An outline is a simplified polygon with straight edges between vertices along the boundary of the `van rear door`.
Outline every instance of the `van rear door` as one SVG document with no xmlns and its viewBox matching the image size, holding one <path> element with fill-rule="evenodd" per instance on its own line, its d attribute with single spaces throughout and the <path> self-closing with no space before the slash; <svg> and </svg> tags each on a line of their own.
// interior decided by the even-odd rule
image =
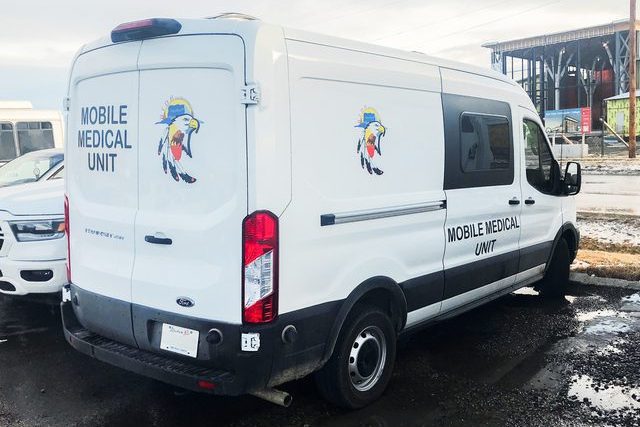
<svg viewBox="0 0 640 427">
<path fill-rule="evenodd" d="M 164 322 L 180 326 L 185 316 L 231 323 L 241 323 L 241 298 L 242 220 L 247 214 L 246 132 L 245 107 L 240 97 L 244 83 L 244 46 L 240 37 L 231 35 L 194 35 L 144 40 L 138 63 L 140 72 L 139 163 L 139 180 L 136 187 L 139 197 L 135 231 L 135 259 L 132 282 L 132 297 L 135 334 L 140 348 L 158 349 L 158 332 Z"/>
<path fill-rule="evenodd" d="M 66 192 L 69 196 L 70 232 L 70 258 L 72 281 L 77 291 L 74 309 L 79 320 L 88 328 L 104 336 L 135 345 L 131 324 L 131 275 L 134 257 L 134 224 L 138 201 L 138 126 L 138 74 L 136 62 L 142 42 L 131 42 L 96 49 L 80 55 L 74 64 L 69 90 L 68 137 L 65 160 L 67 172 Z M 100 296 L 107 297 L 111 302 L 108 306 L 102 303 Z"/>
</svg>

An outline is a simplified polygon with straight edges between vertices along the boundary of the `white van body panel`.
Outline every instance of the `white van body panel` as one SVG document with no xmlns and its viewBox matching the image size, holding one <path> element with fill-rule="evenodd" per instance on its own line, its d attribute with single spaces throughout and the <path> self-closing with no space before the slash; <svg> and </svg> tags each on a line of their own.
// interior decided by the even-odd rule
<svg viewBox="0 0 640 427">
<path fill-rule="evenodd" d="M 246 110 L 247 121 L 248 201 L 248 211 L 253 212 L 260 209 L 268 210 L 281 216 L 292 198 L 291 153 L 290 91 L 288 78 L 289 66 L 287 48 L 281 27 L 263 24 L 258 27 L 254 43 L 246 43 L 247 59 L 247 72 L 246 83 L 255 84 L 259 94 L 259 102 Z"/>
<path fill-rule="evenodd" d="M 172 38 L 168 40 L 144 40 L 139 57 L 140 100 L 138 178 L 138 206 L 135 225 L 135 258 L 132 283 L 132 303 L 147 307 L 182 312 L 187 315 L 233 323 L 240 323 L 241 296 L 238 285 L 231 291 L 228 285 L 241 283 L 241 268 L 229 268 L 238 264 L 241 254 L 241 237 L 239 224 L 247 214 L 246 144 L 244 108 L 239 99 L 244 81 L 244 51 L 242 39 L 232 35 L 199 35 Z M 164 109 L 172 99 L 187 99 L 199 128 L 192 135 L 189 143 L 192 156 L 182 151 L 177 167 L 197 181 L 188 183 L 181 178 L 176 182 L 170 171 L 163 171 L 163 161 L 158 153 L 159 142 L 172 135 L 170 126 L 160 123 Z M 159 235 L 173 239 L 172 245 L 151 244 L 145 241 L 147 235 Z M 176 305 L 176 298 L 187 296 L 197 302 L 193 307 L 186 308 Z M 162 155 L 169 155 L 167 144 L 163 142 Z"/>
<path fill-rule="evenodd" d="M 317 227 L 322 214 L 346 214 L 442 201 L 443 148 L 439 73 L 437 67 L 424 64 L 404 63 L 388 57 L 292 40 L 287 41 L 290 73 L 292 140 L 299 142 L 292 151 L 293 200 L 282 216 L 282 257 L 297 267 L 281 270 L 281 310 L 286 312 L 321 303 L 346 298 L 354 286 L 370 278 L 371 265 L 375 265 L 379 275 L 388 277 L 399 283 L 411 278 L 442 270 L 444 210 L 329 227 Z M 380 169 L 385 173 L 379 177 L 368 173 L 361 166 L 357 148 L 363 130 L 357 127 L 359 116 L 365 108 L 375 108 L 387 130 L 381 141 Z M 313 276 L 316 286 L 299 286 Z M 427 157 L 434 160 L 429 168 L 424 164 Z"/>
<path fill-rule="evenodd" d="M 87 290 L 124 301 L 131 302 L 131 276 L 135 253 L 134 224 L 138 201 L 137 175 L 138 125 L 138 82 L 137 61 L 141 43 L 136 42 L 93 50 L 79 56 L 76 60 L 69 90 L 70 112 L 67 127 L 69 137 L 65 160 L 67 177 L 72 176 L 76 179 L 67 179 L 67 194 L 74 195 L 70 200 L 70 215 L 74 224 L 70 237 L 73 281 Z M 107 130 L 120 131 L 123 138 L 125 131 L 128 148 L 117 149 L 117 158 L 101 171 L 95 170 L 98 158 L 114 151 L 99 147 L 95 149 L 86 147 L 90 143 L 78 141 L 89 132 L 92 139 L 94 130 L 99 132 Z M 122 119 L 127 123 L 114 125 L 96 122 L 87 116 L 84 124 L 82 113 L 103 106 L 115 106 L 120 120 L 120 107 L 124 106 Z"/>
</svg>

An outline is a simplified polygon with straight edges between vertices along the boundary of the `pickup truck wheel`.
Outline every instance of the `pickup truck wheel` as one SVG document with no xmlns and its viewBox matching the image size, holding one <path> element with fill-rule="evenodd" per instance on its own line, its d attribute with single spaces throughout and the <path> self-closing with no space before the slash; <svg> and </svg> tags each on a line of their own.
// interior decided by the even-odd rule
<svg viewBox="0 0 640 427">
<path fill-rule="evenodd" d="M 380 397 L 386 388 L 390 380 L 395 359 L 396 349 L 396 334 L 391 319 L 377 307 L 364 306 L 347 319 L 342 329 L 332 356 L 323 368 L 315 374 L 316 383 L 321 394 L 325 399 L 339 406 L 351 409 L 361 408 L 371 403 Z"/>
<path fill-rule="evenodd" d="M 561 238 L 556 247 L 544 278 L 534 288 L 544 296 L 555 297 L 565 296 L 569 279 L 570 269 L 570 255 L 568 243 L 564 238 Z"/>
</svg>

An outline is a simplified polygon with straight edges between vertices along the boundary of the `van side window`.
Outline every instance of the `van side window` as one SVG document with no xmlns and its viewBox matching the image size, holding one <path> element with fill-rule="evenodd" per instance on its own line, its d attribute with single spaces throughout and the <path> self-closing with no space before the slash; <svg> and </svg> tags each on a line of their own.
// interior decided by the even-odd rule
<svg viewBox="0 0 640 427">
<path fill-rule="evenodd" d="M 16 149 L 13 130 L 13 125 L 10 123 L 0 123 L 0 161 L 5 161 L 14 159 L 16 156 Z"/>
<path fill-rule="evenodd" d="M 50 122 L 17 122 L 18 136 L 18 141 L 21 155 L 33 151 L 55 147 L 54 146 L 54 141 L 52 125 Z"/>
<path fill-rule="evenodd" d="M 514 158 L 513 131 L 510 106 L 507 102 L 458 95 L 442 94 L 443 105 L 445 140 L 445 167 L 444 186 L 445 190 L 503 185 L 511 185 L 514 180 Z"/>
<path fill-rule="evenodd" d="M 525 160 L 527 181 L 535 188 L 544 193 L 551 193 L 553 190 L 553 179 L 552 175 L 553 157 L 542 129 L 533 120 L 524 119 L 523 126 L 523 135 L 525 143 Z"/>
<path fill-rule="evenodd" d="M 510 155 L 510 132 L 509 123 L 506 117 L 463 113 L 460 120 L 460 127 L 461 165 L 464 172 L 498 169 L 508 169 L 511 160 Z"/>
</svg>

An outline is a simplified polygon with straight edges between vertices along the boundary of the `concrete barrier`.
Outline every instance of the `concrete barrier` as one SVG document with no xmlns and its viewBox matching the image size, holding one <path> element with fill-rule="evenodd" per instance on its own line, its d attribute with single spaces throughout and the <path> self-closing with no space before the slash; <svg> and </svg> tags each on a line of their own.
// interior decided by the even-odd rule
<svg viewBox="0 0 640 427">
<path fill-rule="evenodd" d="M 551 147 L 555 158 L 557 159 L 578 158 L 582 158 L 587 157 L 588 153 L 588 144 L 556 144 Z"/>
</svg>

